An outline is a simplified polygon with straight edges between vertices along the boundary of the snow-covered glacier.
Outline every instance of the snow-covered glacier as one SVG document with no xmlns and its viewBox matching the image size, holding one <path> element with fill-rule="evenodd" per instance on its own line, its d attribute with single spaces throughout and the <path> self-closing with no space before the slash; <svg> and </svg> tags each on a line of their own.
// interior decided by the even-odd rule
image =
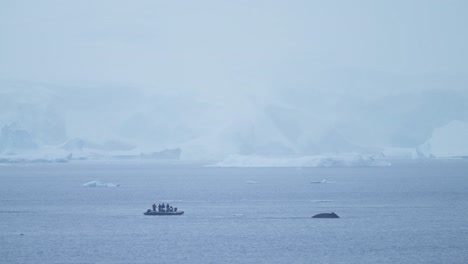
<svg viewBox="0 0 468 264">
<path fill-rule="evenodd" d="M 468 157 L 468 123 L 456 120 L 454 120 L 443 126 L 437 128 L 433 130 L 431 137 L 423 144 L 419 146 L 417 150 L 420 155 L 426 157 L 444 158 L 457 157 Z"/>
<path fill-rule="evenodd" d="M 6 154 L 10 155 L 18 153 L 29 152 L 37 149 L 38 147 L 32 136 L 31 136 L 29 132 L 23 129 L 19 128 L 13 124 L 9 124 L 11 125 L 6 125 L 2 127 L 0 134 L 0 154 Z"/>
<path fill-rule="evenodd" d="M 274 157 L 251 155 L 232 155 L 217 163 L 209 165 L 209 167 L 342 167 L 365 166 L 389 166 L 392 164 L 387 161 L 376 159 L 374 156 L 355 153 L 347 153 L 343 154 L 316 155 L 310 156 L 286 157 Z"/>
<path fill-rule="evenodd" d="M 116 159 L 121 160 L 177 160 L 207 164 L 217 160 L 216 166 L 378 166 L 386 164 L 381 160 L 413 159 L 423 157 L 453 157 L 468 156 L 467 135 L 468 125 L 460 121 L 454 121 L 433 131 L 432 135 L 425 143 L 418 147 L 432 126 L 428 126 L 424 132 L 418 132 L 416 140 L 402 144 L 384 139 L 395 133 L 382 128 L 386 132 L 357 135 L 350 130 L 347 123 L 341 124 L 335 122 L 322 111 L 311 111 L 309 100 L 297 102 L 274 97 L 266 101 L 255 96 L 247 98 L 233 98 L 231 102 L 215 102 L 167 94 L 124 93 L 112 95 L 113 105 L 101 104 L 100 100 L 94 101 L 89 107 L 83 108 L 83 103 L 95 98 L 93 87 L 44 86 L 32 87 L 28 84 L 2 84 L 0 79 L 0 86 L 7 87 L 0 90 L 0 130 L 0 163 L 39 161 L 52 162 L 74 160 Z M 361 139 L 373 134 L 375 138 L 368 141 Z M 317 105 L 323 99 L 317 98 Z"/>
<path fill-rule="evenodd" d="M 420 155 L 418 152 L 416 148 L 412 148 L 392 147 L 385 147 L 381 153 L 382 157 L 389 159 L 415 159 L 420 157 Z"/>
</svg>

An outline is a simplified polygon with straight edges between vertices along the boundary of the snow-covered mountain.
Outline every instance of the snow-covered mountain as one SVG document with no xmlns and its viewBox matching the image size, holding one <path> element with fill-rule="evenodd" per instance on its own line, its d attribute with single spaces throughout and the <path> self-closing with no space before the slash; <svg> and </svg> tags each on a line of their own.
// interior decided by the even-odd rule
<svg viewBox="0 0 468 264">
<path fill-rule="evenodd" d="M 413 122 L 398 124 L 393 115 L 393 104 L 381 98 L 378 106 L 373 104 L 359 108 L 359 98 L 354 97 L 342 105 L 339 96 L 332 100 L 323 92 L 304 90 L 282 93 L 276 90 L 250 93 L 246 90 L 242 93 L 187 94 L 152 92 L 148 89 L 113 89 L 109 87 L 41 85 L 0 81 L 0 143 L 0 155 L 15 155 L 19 157 L 67 157 L 71 154 L 74 159 L 109 157 L 133 157 L 146 158 L 160 156 L 161 151 L 179 149 L 176 156 L 184 160 L 221 161 L 234 157 L 286 158 L 311 157 L 359 153 L 365 156 L 377 156 L 388 159 L 402 158 L 463 156 L 467 154 L 463 139 L 465 129 L 461 121 L 452 123 L 443 128 L 435 129 L 431 138 L 416 151 L 414 146 L 425 140 L 421 136 L 434 127 L 432 118 L 428 123 L 415 119 L 421 111 L 425 111 L 440 97 L 440 93 L 419 94 L 425 99 L 420 99 L 415 95 L 403 101 L 398 114 L 411 113 Z M 465 109 L 453 98 L 461 98 L 453 91 L 446 99 L 453 101 L 458 110 Z M 437 116 L 437 123 L 447 119 L 453 113 L 447 112 Z M 423 102 L 422 106 L 415 104 L 414 99 Z M 389 120 L 380 118 L 386 114 Z"/>
</svg>

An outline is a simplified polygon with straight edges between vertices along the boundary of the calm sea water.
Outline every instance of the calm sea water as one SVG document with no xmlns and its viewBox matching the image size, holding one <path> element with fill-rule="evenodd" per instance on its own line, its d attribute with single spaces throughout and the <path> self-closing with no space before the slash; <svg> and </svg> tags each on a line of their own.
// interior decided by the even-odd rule
<svg viewBox="0 0 468 264">
<path fill-rule="evenodd" d="M 468 160 L 445 160 L 395 164 L 391 167 L 357 168 L 243 168 L 206 168 L 194 166 L 163 166 L 140 163 L 128 164 L 101 164 L 79 163 L 0 167 L 0 263 L 468 263 Z M 168 202 L 186 213 L 182 216 L 144 216 L 143 212 L 155 202 Z M 81 187 L 82 184 L 93 180 L 115 183 L 121 187 L 96 188 Z M 312 214 L 334 211 L 341 219 L 311 219 Z M 310 183 L 323 179 L 332 182 L 325 184 Z"/>
</svg>

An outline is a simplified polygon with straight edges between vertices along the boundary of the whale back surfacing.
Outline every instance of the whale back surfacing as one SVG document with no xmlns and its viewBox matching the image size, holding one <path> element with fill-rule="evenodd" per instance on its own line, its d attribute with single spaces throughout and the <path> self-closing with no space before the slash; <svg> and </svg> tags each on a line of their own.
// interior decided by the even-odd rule
<svg viewBox="0 0 468 264">
<path fill-rule="evenodd" d="M 339 218 L 339 216 L 333 212 L 331 213 L 324 213 L 318 214 L 313 216 L 312 218 Z"/>
</svg>

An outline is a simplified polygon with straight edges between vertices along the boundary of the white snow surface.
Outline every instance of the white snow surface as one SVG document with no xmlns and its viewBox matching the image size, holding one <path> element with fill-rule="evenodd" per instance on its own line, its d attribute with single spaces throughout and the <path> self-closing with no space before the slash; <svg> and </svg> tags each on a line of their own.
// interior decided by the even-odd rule
<svg viewBox="0 0 468 264">
<path fill-rule="evenodd" d="M 454 120 L 443 126 L 438 128 L 434 129 L 430 138 L 423 144 L 418 147 L 418 153 L 423 156 L 428 157 L 444 158 L 457 157 L 461 157 L 468 156 L 468 123 L 460 121 Z"/>
<path fill-rule="evenodd" d="M 220 162 L 207 166 L 210 167 L 342 167 L 365 166 L 390 166 L 390 162 L 375 159 L 373 156 L 364 155 L 356 153 L 348 153 L 344 154 L 317 155 L 311 156 L 289 157 L 271 157 L 251 155 L 247 156 L 237 155 L 232 155 Z"/>
</svg>

